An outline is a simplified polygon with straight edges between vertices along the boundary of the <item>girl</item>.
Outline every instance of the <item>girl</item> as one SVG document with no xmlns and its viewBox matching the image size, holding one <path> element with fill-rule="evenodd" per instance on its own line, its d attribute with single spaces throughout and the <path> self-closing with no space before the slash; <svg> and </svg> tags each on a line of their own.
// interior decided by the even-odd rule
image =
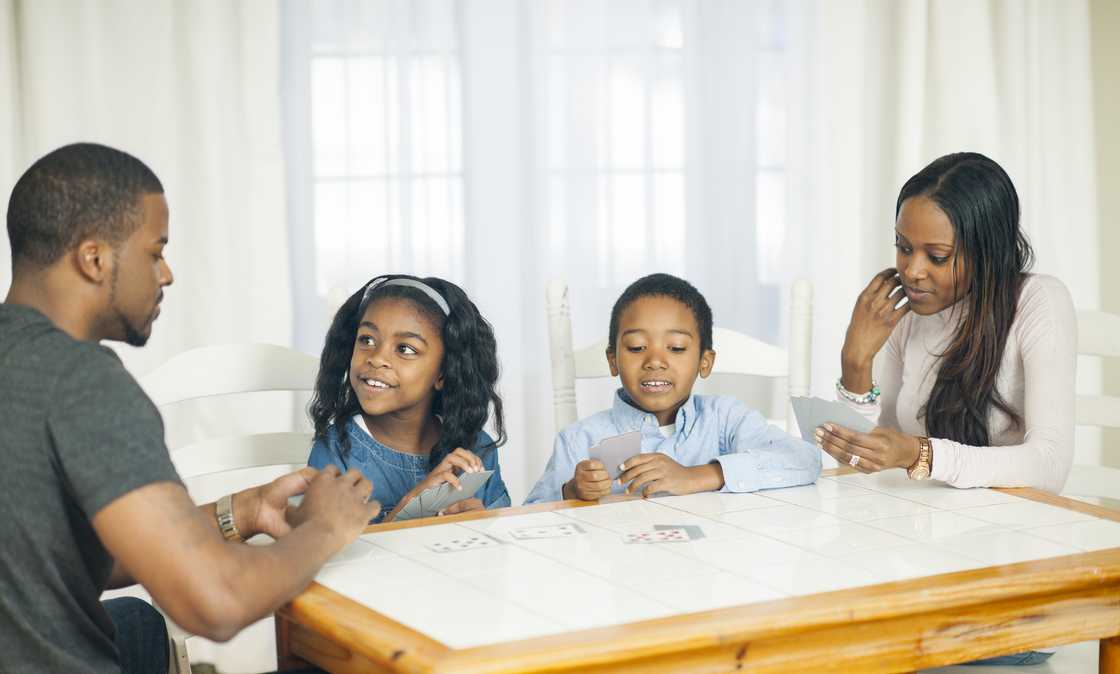
<svg viewBox="0 0 1120 674">
<path fill-rule="evenodd" d="M 1009 177 L 995 161 L 973 152 L 941 156 L 903 185 L 896 204 L 896 267 L 877 274 L 856 302 L 842 351 L 842 377 L 837 383 L 838 396 L 879 426 L 866 435 L 831 424 L 817 430 L 818 443 L 835 458 L 867 473 L 900 466 L 914 479 L 934 478 L 957 487 L 1035 487 L 1058 493 L 1066 480 L 1073 457 L 1076 350 L 1076 319 L 1070 294 L 1058 278 L 1028 273 L 1034 253 L 1020 228 L 1019 200 Z"/>
<path fill-rule="evenodd" d="M 374 497 L 382 503 L 382 511 L 374 521 L 391 520 L 415 495 L 445 482 L 458 489 L 458 474 L 486 469 L 495 471 L 476 496 L 450 506 L 443 514 L 511 505 L 500 471 L 496 448 L 506 440 L 501 399 L 494 388 L 499 374 L 493 329 L 458 285 L 436 278 L 390 275 L 377 277 L 350 297 L 337 312 L 326 338 L 310 412 L 315 426 L 315 440 L 308 463 L 317 469 L 332 463 L 344 471 L 355 467 L 374 483 Z M 492 404 L 497 441 L 483 431 Z"/>
</svg>

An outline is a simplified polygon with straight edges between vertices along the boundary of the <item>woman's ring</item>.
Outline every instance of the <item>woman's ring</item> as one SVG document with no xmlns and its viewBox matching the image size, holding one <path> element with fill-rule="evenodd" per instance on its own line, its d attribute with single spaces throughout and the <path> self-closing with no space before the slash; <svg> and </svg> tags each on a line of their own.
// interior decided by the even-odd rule
<svg viewBox="0 0 1120 674">
<path fill-rule="evenodd" d="M 860 460 L 860 458 L 858 455 L 852 454 L 849 460 L 849 465 L 853 467 L 857 466 Z"/>
</svg>

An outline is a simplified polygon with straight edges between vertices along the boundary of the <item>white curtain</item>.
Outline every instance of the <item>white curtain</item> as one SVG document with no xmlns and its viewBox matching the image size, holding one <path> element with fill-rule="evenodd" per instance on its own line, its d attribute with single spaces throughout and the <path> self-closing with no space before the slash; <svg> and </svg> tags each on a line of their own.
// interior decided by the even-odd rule
<svg viewBox="0 0 1120 674">
<path fill-rule="evenodd" d="M 16 179 L 36 158 L 66 143 L 91 140 L 126 150 L 148 163 L 162 180 L 170 208 L 170 243 L 166 253 L 175 277 L 148 345 L 141 349 L 114 344 L 129 369 L 139 376 L 176 354 L 196 346 L 240 342 L 267 342 L 290 346 L 293 325 L 278 91 L 279 13 L 274 1 L 89 3 L 0 0 L 0 187 L 5 204 Z M 227 433 L 231 426 L 244 431 L 289 429 L 293 424 L 290 413 L 280 420 L 253 413 L 252 401 L 186 403 L 165 412 L 169 446 L 178 447 L 196 438 Z M 0 285 L 6 291 L 10 276 L 6 234 Z"/>
<path fill-rule="evenodd" d="M 610 306 L 625 285 L 645 272 L 664 271 L 685 275 L 707 295 L 719 324 L 784 343 L 789 281 L 805 276 L 815 283 L 813 391 L 828 397 L 839 371 L 839 351 L 854 299 L 872 274 L 893 263 L 893 205 L 903 181 L 940 154 L 963 150 L 983 151 L 1005 166 L 1020 190 L 1026 227 L 1040 255 L 1037 270 L 1062 277 L 1083 309 L 1098 303 L 1088 19 L 1085 2 L 790 1 L 654 0 L 291 2 L 285 5 L 286 142 L 306 154 L 289 153 L 290 196 L 304 207 L 292 210 L 296 273 L 309 276 L 296 290 L 297 344 L 317 350 L 330 306 L 373 274 L 391 271 L 446 276 L 462 284 L 496 326 L 511 439 L 502 461 L 514 500 L 523 495 L 544 466 L 553 438 L 543 286 L 550 277 L 569 281 L 576 346 L 604 333 Z M 607 387 L 580 387 L 581 415 L 610 403 Z M 1078 460 L 1093 460 L 1092 440 L 1081 439 Z M 1092 389 L 1097 373 L 1086 368 L 1081 384 Z"/>
<path fill-rule="evenodd" d="M 63 144 L 78 141 L 98 141 L 131 152 L 150 165 L 163 181 L 172 214 L 168 258 L 176 277 L 148 347 L 122 350 L 127 365 L 141 373 L 183 350 L 203 344 L 250 341 L 290 344 L 292 325 L 278 102 L 278 16 L 275 3 L 263 1 L 230 3 L 202 2 L 85 3 L 5 0 L 0 5 L 0 93 L 0 147 L 4 147 L 0 189 L 6 200 L 16 179 L 36 158 Z M 7 287 L 10 273 L 6 259 L 0 286 Z"/>
</svg>

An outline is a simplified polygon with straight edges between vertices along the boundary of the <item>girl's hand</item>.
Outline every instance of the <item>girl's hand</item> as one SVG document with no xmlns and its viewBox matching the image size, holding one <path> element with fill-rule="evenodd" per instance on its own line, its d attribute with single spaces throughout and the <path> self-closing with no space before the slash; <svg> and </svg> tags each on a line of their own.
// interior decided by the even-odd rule
<svg viewBox="0 0 1120 674">
<path fill-rule="evenodd" d="M 445 482 L 451 485 L 456 490 L 462 490 L 458 475 L 467 472 L 475 473 L 483 470 L 483 463 L 477 455 L 463 448 L 457 448 L 450 453 L 410 492 L 410 496 L 421 493 L 427 489 L 437 486 Z"/>
<path fill-rule="evenodd" d="M 910 311 L 909 302 L 904 302 L 900 308 L 894 308 L 905 296 L 902 292 L 894 292 L 902 285 L 895 268 L 889 268 L 875 275 L 855 303 L 842 350 L 843 385 L 857 394 L 871 389 L 871 365 L 874 357 L 885 343 L 899 320 Z"/>
<path fill-rule="evenodd" d="M 447 471 L 455 471 L 455 474 L 460 474 L 466 472 L 480 472 L 484 470 L 484 466 L 482 461 L 477 455 L 463 448 L 456 448 L 443 459 L 429 475 Z"/>
<path fill-rule="evenodd" d="M 626 490 L 627 494 L 639 494 L 645 497 L 661 492 L 677 495 L 720 489 L 723 485 L 722 469 L 718 463 L 689 467 L 683 466 L 665 454 L 658 453 L 638 454 L 623 463 L 623 470 L 618 479 L 619 484 L 630 483 Z"/>
<path fill-rule="evenodd" d="M 920 447 L 918 438 L 886 427 L 877 427 L 869 433 L 861 433 L 830 423 L 817 428 L 815 434 L 818 445 L 842 464 L 852 465 L 852 456 L 860 457 L 854 467 L 864 473 L 872 473 L 893 467 L 908 468 L 918 460 Z"/>
<path fill-rule="evenodd" d="M 485 509 L 483 502 L 477 498 L 469 498 L 455 503 L 445 509 L 439 513 L 440 517 L 465 512 Z"/>
<path fill-rule="evenodd" d="M 401 499 L 391 513 L 384 518 L 386 522 L 391 521 L 402 508 L 420 493 L 446 482 L 454 489 L 461 491 L 462 487 L 457 475 L 466 472 L 478 472 L 483 470 L 483 465 L 478 456 L 469 451 L 462 448 L 457 448 L 446 456 L 432 471 Z"/>
</svg>

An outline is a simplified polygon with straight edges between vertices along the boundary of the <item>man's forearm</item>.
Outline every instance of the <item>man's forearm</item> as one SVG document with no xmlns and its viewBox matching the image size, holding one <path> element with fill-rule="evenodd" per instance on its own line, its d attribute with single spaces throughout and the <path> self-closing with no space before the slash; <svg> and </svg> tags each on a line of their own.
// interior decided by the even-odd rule
<svg viewBox="0 0 1120 674">
<path fill-rule="evenodd" d="M 233 510 L 238 530 L 246 539 L 257 533 L 252 525 L 257 509 L 253 503 L 253 499 L 259 498 L 256 487 L 233 494 Z M 118 562 L 114 560 L 114 565 L 107 582 L 106 589 L 117 589 L 138 583 L 129 572 Z M 198 506 L 199 511 L 212 522 L 215 528 L 219 528 L 216 515 L 216 501 Z"/>
<path fill-rule="evenodd" d="M 217 630 L 216 638 L 223 639 L 225 630 L 232 630 L 228 636 L 272 613 L 307 587 L 318 571 L 338 548 L 339 542 L 335 533 L 319 526 L 308 523 L 294 529 L 286 536 L 271 545 L 263 546 L 225 546 L 231 554 L 223 558 L 219 572 L 225 605 L 218 614 L 232 617 L 230 623 Z"/>
</svg>

